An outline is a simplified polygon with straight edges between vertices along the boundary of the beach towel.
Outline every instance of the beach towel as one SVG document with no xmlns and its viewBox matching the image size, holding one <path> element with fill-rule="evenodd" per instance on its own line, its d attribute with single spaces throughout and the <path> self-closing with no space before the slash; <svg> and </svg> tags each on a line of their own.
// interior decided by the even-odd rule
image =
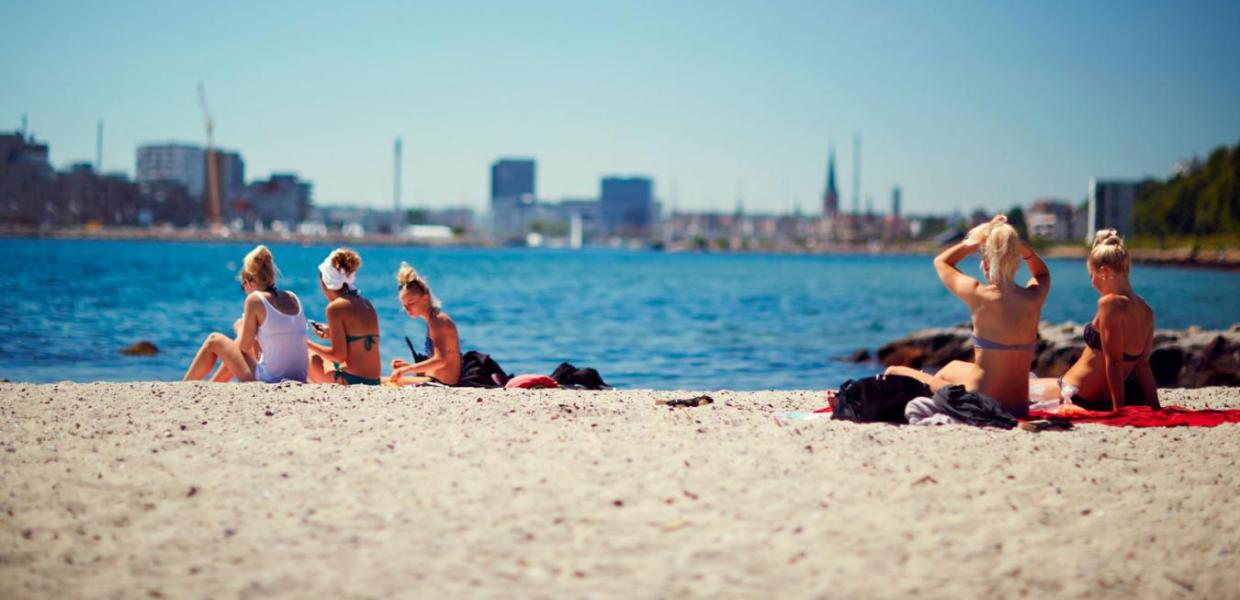
<svg viewBox="0 0 1240 600">
<path fill-rule="evenodd" d="M 547 376 L 536 374 L 523 374 L 514 376 L 508 380 L 504 387 L 507 389 L 550 389 L 559 387 L 557 381 Z"/>
<path fill-rule="evenodd" d="M 1175 406 L 1167 406 L 1160 409 L 1153 409 L 1147 406 L 1126 406 L 1117 411 L 1082 411 L 1078 413 L 1061 414 L 1043 411 L 1031 411 L 1029 415 L 1030 419 L 1052 419 L 1069 420 L 1076 423 L 1094 423 L 1122 427 L 1213 427 L 1225 423 L 1240 423 L 1240 409 L 1206 409 L 1196 410 Z"/>
</svg>

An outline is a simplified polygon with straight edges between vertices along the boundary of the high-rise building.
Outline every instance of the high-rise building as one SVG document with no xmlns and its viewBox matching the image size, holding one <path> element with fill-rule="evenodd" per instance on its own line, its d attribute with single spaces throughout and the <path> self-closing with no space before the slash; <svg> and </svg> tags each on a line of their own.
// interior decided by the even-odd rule
<svg viewBox="0 0 1240 600">
<path fill-rule="evenodd" d="M 838 214 L 839 204 L 839 198 L 835 174 L 835 162 L 834 147 L 829 148 L 829 154 L 826 185 L 823 198 L 822 217 L 833 217 Z"/>
<path fill-rule="evenodd" d="M 1139 187 L 1139 182 L 1111 181 L 1100 181 L 1092 177 L 1089 182 L 1088 199 L 1087 228 L 1085 235 L 1087 241 L 1092 239 L 1098 229 L 1116 229 L 1122 236 L 1132 233 L 1132 214 Z"/>
<path fill-rule="evenodd" d="M 140 184 L 149 184 L 156 181 L 175 182 L 184 185 L 192 198 L 204 198 L 207 190 L 207 154 L 205 148 L 189 144 L 168 143 L 143 145 L 138 148 L 137 157 L 136 181 Z M 227 212 L 229 204 L 245 193 L 244 161 L 238 152 L 216 149 L 214 153 L 220 185 L 221 207 Z"/>
<path fill-rule="evenodd" d="M 651 227 L 654 223 L 655 211 L 653 195 L 653 181 L 646 177 L 603 177 L 600 186 L 600 205 L 604 229 L 608 234 L 626 236 L 644 236 L 649 234 Z"/>
<path fill-rule="evenodd" d="M 137 151 L 136 180 L 140 185 L 158 181 L 170 181 L 179 183 L 185 186 L 191 197 L 202 198 L 206 188 L 206 162 L 204 149 L 198 146 L 183 144 L 169 143 L 165 144 L 151 144 L 140 146 Z"/>
<path fill-rule="evenodd" d="M 527 219 L 536 202 L 536 162 L 532 159 L 501 159 L 491 165 L 491 202 L 492 232 L 496 237 L 508 238 L 523 235 Z"/>
<path fill-rule="evenodd" d="M 901 215 L 901 196 L 902 192 L 900 186 L 894 186 L 892 190 L 892 201 L 891 216 L 896 219 L 899 219 Z"/>
</svg>

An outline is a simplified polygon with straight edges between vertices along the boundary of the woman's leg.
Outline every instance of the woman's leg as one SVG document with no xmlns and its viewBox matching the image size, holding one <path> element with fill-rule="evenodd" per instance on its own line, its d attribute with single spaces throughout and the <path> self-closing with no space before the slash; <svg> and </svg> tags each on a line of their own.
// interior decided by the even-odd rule
<svg viewBox="0 0 1240 600">
<path fill-rule="evenodd" d="M 215 365 L 217 357 L 211 343 L 212 337 L 222 335 L 217 333 L 211 333 L 203 343 L 187 370 L 182 381 L 197 381 L 205 379 L 211 372 Z"/>
<path fill-rule="evenodd" d="M 909 377 L 915 379 L 924 383 L 930 387 L 931 392 L 936 392 L 943 387 L 952 384 L 952 382 L 918 370 L 907 367 L 899 366 L 890 366 L 885 371 L 885 375 L 899 375 Z"/>
<path fill-rule="evenodd" d="M 334 376 L 334 370 L 330 370 L 325 367 L 325 362 L 322 357 L 310 351 L 310 355 L 307 374 L 307 381 L 311 383 L 323 383 L 332 384 L 337 383 Z"/>
<path fill-rule="evenodd" d="M 217 333 L 213 333 L 208 338 L 206 344 L 210 349 L 221 361 L 221 370 L 226 369 L 239 381 L 243 382 L 254 381 L 254 368 L 256 363 L 253 358 L 241 351 L 235 341 L 227 336 Z"/>
<path fill-rule="evenodd" d="M 413 373 L 408 373 L 396 378 L 390 378 L 388 380 L 400 386 L 413 386 L 431 382 L 435 380 L 430 377 Z"/>
<path fill-rule="evenodd" d="M 935 376 L 939 379 L 946 381 L 952 384 L 964 385 L 970 389 L 975 389 L 980 379 L 981 373 L 975 364 L 963 361 L 953 360 L 941 369 Z"/>
</svg>

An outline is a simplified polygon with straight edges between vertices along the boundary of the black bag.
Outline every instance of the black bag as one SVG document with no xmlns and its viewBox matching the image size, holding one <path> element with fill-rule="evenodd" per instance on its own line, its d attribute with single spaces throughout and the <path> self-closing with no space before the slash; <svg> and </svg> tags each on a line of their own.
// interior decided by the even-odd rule
<svg viewBox="0 0 1240 600">
<path fill-rule="evenodd" d="M 930 387 L 913 378 L 904 375 L 880 375 L 847 381 L 841 386 L 836 395 L 836 402 L 832 418 L 862 423 L 879 422 L 898 424 L 908 424 L 904 413 L 906 405 L 914 398 L 931 396 Z"/>
<path fill-rule="evenodd" d="M 495 388 L 503 387 L 512 376 L 505 373 L 498 363 L 487 354 L 474 351 L 468 351 L 462 357 L 461 374 L 456 387 Z"/>
<path fill-rule="evenodd" d="M 573 389 L 599 390 L 609 388 L 596 370 L 592 368 L 579 369 L 569 363 L 563 362 L 549 375 L 562 387 Z"/>
</svg>

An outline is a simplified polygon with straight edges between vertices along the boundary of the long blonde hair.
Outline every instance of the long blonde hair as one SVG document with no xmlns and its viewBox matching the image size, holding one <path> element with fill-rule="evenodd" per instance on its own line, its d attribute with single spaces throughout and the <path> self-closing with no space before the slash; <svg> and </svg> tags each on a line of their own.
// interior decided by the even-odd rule
<svg viewBox="0 0 1240 600">
<path fill-rule="evenodd" d="M 1105 229 L 1097 231 L 1088 259 L 1089 265 L 1094 268 L 1105 267 L 1115 272 L 1126 275 L 1130 272 L 1131 258 L 1122 238 L 1118 234 L 1115 229 Z"/>
<path fill-rule="evenodd" d="M 403 291 L 407 289 L 424 295 L 428 296 L 430 300 L 430 306 L 438 311 L 442 306 L 438 298 L 433 294 L 426 279 L 420 275 L 413 267 L 406 262 L 402 262 L 396 276 L 398 284 L 398 290 Z"/>
<path fill-rule="evenodd" d="M 1005 216 L 999 215 L 989 222 L 973 228 L 967 235 L 967 239 L 978 243 L 981 255 L 987 265 L 986 275 L 991 283 L 1009 280 L 1013 280 L 1020 265 L 1020 235 L 1007 221 Z"/>
</svg>

